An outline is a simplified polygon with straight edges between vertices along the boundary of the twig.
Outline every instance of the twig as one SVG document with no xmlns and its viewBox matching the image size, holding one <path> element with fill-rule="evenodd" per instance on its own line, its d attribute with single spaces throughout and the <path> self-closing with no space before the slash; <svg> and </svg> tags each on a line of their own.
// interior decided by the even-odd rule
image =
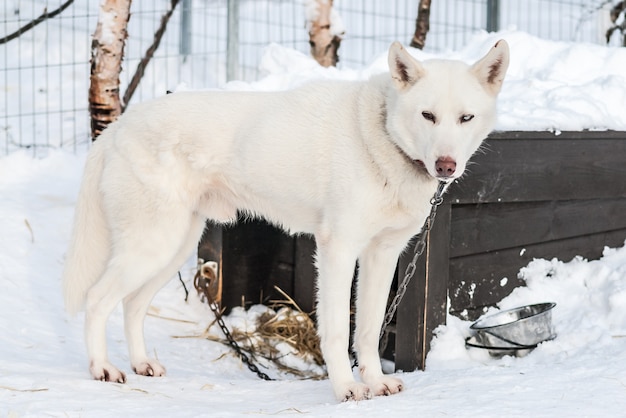
<svg viewBox="0 0 626 418">
<path fill-rule="evenodd" d="M 184 289 L 185 293 L 185 297 L 184 301 L 187 302 L 188 302 L 188 298 L 189 294 L 188 290 L 182 278 L 180 271 L 178 271 L 178 276 L 179 280 L 181 283 Z"/>
<path fill-rule="evenodd" d="M 192 324 L 196 324 L 198 322 L 193 321 L 175 318 L 169 317 L 164 316 L 148 312 L 146 315 L 160 319 L 176 322 Z"/>
<path fill-rule="evenodd" d="M 158 47 L 163 36 L 170 18 L 174 11 L 179 1 L 180 0 L 171 0 L 171 9 L 162 17 L 160 26 L 155 33 L 153 42 L 147 50 L 144 56 L 139 63 L 133 76 L 125 92 L 122 103 L 122 113 L 125 110 L 141 80 L 149 63 Z"/>
<path fill-rule="evenodd" d="M 291 408 L 284 409 L 270 414 L 268 415 L 279 415 L 279 414 L 295 412 L 299 414 L 304 414 L 308 412 L 305 412 L 293 407 L 289 407 Z"/>
<path fill-rule="evenodd" d="M 6 386 L 0 385 L 0 389 L 1 389 L 18 392 L 40 392 L 47 391 L 50 389 L 46 388 L 28 389 L 19 389 Z"/>
<path fill-rule="evenodd" d="M 49 13 L 47 12 L 47 8 L 44 9 L 44 13 L 24 26 L 20 27 L 17 31 L 0 39 L 0 44 L 3 44 L 16 38 L 20 36 L 24 33 L 33 28 L 42 22 L 48 19 L 56 16 L 62 12 L 73 3 L 74 0 L 68 0 L 57 9 Z"/>
<path fill-rule="evenodd" d="M 613 0 L 602 0 L 601 2 L 595 5 L 589 5 L 583 8 L 581 14 L 578 18 L 574 32 L 574 37 L 576 37 L 580 31 L 584 22 L 590 20 L 593 16 L 596 13 L 603 9 L 607 4 L 611 4 Z"/>
<path fill-rule="evenodd" d="M 276 290 L 287 299 L 285 300 L 292 306 L 296 308 L 300 313 L 304 313 L 297 303 L 285 292 L 279 287 L 276 285 L 274 285 L 275 290 Z M 273 300 L 272 303 L 277 304 L 284 303 L 285 301 L 277 301 Z"/>
<path fill-rule="evenodd" d="M 30 233 L 31 237 L 31 242 L 33 243 L 35 242 L 33 229 L 32 228 L 27 218 L 25 218 L 24 221 L 26 226 Z"/>
</svg>

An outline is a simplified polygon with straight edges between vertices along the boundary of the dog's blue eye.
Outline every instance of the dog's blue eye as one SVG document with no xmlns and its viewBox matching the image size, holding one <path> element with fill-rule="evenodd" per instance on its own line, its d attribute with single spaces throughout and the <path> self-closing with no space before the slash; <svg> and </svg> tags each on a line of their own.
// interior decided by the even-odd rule
<svg viewBox="0 0 626 418">
<path fill-rule="evenodd" d="M 468 122 L 471 121 L 474 117 L 474 115 L 470 114 L 465 114 L 461 116 L 460 121 L 462 123 Z"/>
<path fill-rule="evenodd" d="M 434 123 L 436 122 L 436 119 L 434 114 L 430 112 L 426 111 L 422 112 L 422 115 L 425 119 Z"/>
</svg>

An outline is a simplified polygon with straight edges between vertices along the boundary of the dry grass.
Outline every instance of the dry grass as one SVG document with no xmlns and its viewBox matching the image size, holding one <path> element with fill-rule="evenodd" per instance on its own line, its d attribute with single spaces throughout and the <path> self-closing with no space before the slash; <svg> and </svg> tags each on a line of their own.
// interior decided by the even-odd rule
<svg viewBox="0 0 626 418">
<path fill-rule="evenodd" d="M 240 346 L 258 365 L 271 364 L 280 372 L 290 374 L 302 379 L 326 379 L 326 374 L 322 372 L 324 363 L 320 347 L 320 342 L 314 322 L 308 314 L 302 311 L 295 301 L 279 288 L 275 287 L 278 292 L 283 296 L 284 300 L 272 301 L 269 309 L 258 316 L 254 329 L 250 331 L 245 331 L 235 328 L 230 330 L 232 337 Z M 221 332 L 218 338 L 207 330 L 215 324 L 213 320 L 202 337 L 228 345 L 228 342 Z"/>
</svg>

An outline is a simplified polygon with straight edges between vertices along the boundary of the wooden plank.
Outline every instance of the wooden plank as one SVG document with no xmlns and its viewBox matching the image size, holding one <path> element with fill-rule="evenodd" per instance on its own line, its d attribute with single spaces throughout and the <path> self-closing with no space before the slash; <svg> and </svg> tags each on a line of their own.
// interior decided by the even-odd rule
<svg viewBox="0 0 626 418">
<path fill-rule="evenodd" d="M 228 309 L 238 306 L 267 302 L 274 299 L 282 299 L 279 293 L 275 291 L 274 284 L 289 294 L 293 294 L 293 238 L 286 235 L 282 231 L 263 221 L 240 222 L 224 229 L 223 238 L 222 270 L 223 278 L 223 306 Z"/>
<path fill-rule="evenodd" d="M 206 261 L 216 261 L 221 271 L 221 265 L 223 242 L 223 226 L 211 222 L 207 222 L 202 238 L 198 246 L 198 257 Z"/>
<path fill-rule="evenodd" d="M 451 208 L 450 204 L 445 204 L 439 207 L 432 232 L 432 236 L 429 239 L 428 255 L 427 292 L 427 298 L 425 306 L 426 316 L 426 326 L 425 331 L 421 365 L 420 370 L 425 369 L 425 365 L 426 357 L 430 349 L 430 344 L 436 328 L 446 324 L 448 298 L 450 245 L 451 227 Z"/>
<path fill-rule="evenodd" d="M 536 258 L 550 259 L 555 258 L 566 262 L 578 255 L 590 259 L 596 259 L 600 257 L 605 246 L 614 247 L 622 246 L 626 237 L 626 228 L 612 231 L 547 242 L 540 242 L 530 245 L 450 259 L 449 294 L 451 307 L 449 312 L 465 319 L 474 320 L 483 313 L 482 308 L 494 305 L 505 297 L 516 287 L 524 285 L 524 281 L 517 277 L 520 269 Z"/>
<path fill-rule="evenodd" d="M 282 297 L 272 287 L 276 285 L 289 294 L 305 312 L 312 312 L 315 307 L 315 286 L 316 270 L 312 260 L 316 249 L 313 236 L 303 235 L 292 237 L 264 221 L 259 220 L 241 221 L 234 225 L 223 226 L 208 222 L 204 233 L 198 247 L 198 256 L 203 259 L 217 261 L 219 265 L 219 274 L 225 278 L 224 282 L 225 306 L 229 309 L 235 306 L 240 306 L 243 299 L 247 303 L 257 303 Z M 226 274 L 221 268 L 225 265 Z"/>
<path fill-rule="evenodd" d="M 316 293 L 316 279 L 317 273 L 314 264 L 314 256 L 316 248 L 315 240 L 312 236 L 300 235 L 295 238 L 294 265 L 294 289 L 293 298 L 303 311 L 309 313 L 314 311 L 316 301 L 315 297 Z"/>
<path fill-rule="evenodd" d="M 509 140 L 514 139 L 540 139 L 544 140 L 559 139 L 584 139 L 588 140 L 605 139 L 626 139 L 626 131 L 604 130 L 606 131 L 593 131 L 585 130 L 583 131 L 560 131 L 556 132 L 546 131 L 494 131 L 488 135 L 488 139 L 505 139 Z"/>
<path fill-rule="evenodd" d="M 434 329 L 441 324 L 445 324 L 447 300 L 450 223 L 450 217 L 451 209 L 449 204 L 443 204 L 438 210 L 434 225 L 428 236 L 426 249 L 418 261 L 415 274 L 397 311 L 395 342 L 395 370 L 411 371 L 417 369 L 423 370 L 425 366 L 425 361 L 430 345 Z M 413 251 L 408 251 L 400 257 L 398 270 L 399 274 L 398 280 L 401 281 L 407 266 L 413 258 Z"/>
<path fill-rule="evenodd" d="M 626 198 L 616 198 L 612 199 L 576 200 L 563 201 L 506 203 L 469 205 L 454 205 L 452 212 L 451 256 L 456 257 L 549 241 L 626 228 Z"/>
<path fill-rule="evenodd" d="M 626 150 L 626 132 L 623 137 L 619 135 L 593 135 L 590 139 L 584 136 L 562 135 L 553 137 L 549 139 L 528 137 L 496 136 L 489 138 L 484 144 L 484 153 L 479 153 L 473 157 L 466 176 L 451 189 L 451 202 L 456 203 L 469 203 L 585 199 L 619 197 L 626 197 L 626 166 L 623 161 Z"/>
<path fill-rule="evenodd" d="M 421 360 L 423 348 L 423 338 L 425 326 L 425 313 L 424 308 L 425 294 L 426 264 L 424 255 L 419 261 L 414 276 L 408 286 L 402 302 L 398 307 L 396 314 L 395 353 L 395 370 L 411 371 L 424 368 Z M 400 257 L 398 268 L 398 275 L 401 280 L 412 257 L 412 253 L 407 252 Z"/>
</svg>

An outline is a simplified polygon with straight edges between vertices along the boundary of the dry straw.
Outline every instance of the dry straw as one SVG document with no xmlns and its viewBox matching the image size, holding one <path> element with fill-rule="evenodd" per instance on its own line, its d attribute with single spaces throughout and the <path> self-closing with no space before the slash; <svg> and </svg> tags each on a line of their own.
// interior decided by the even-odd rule
<svg viewBox="0 0 626 418">
<path fill-rule="evenodd" d="M 270 301 L 270 309 L 258 316 L 253 330 L 242 330 L 238 328 L 232 328 L 231 334 L 234 339 L 246 353 L 256 361 L 263 359 L 265 363 L 274 365 L 278 371 L 294 375 L 302 379 L 326 379 L 326 373 L 322 371 L 324 363 L 320 347 L 320 343 L 315 324 L 310 315 L 302 311 L 295 301 L 283 291 L 275 285 L 276 289 L 285 299 Z M 218 337 L 208 331 L 217 322 L 213 320 L 202 337 L 228 345 L 227 341 L 222 334 Z M 293 362 L 292 356 L 298 357 L 299 361 Z M 294 366 L 296 362 L 304 367 Z"/>
</svg>

